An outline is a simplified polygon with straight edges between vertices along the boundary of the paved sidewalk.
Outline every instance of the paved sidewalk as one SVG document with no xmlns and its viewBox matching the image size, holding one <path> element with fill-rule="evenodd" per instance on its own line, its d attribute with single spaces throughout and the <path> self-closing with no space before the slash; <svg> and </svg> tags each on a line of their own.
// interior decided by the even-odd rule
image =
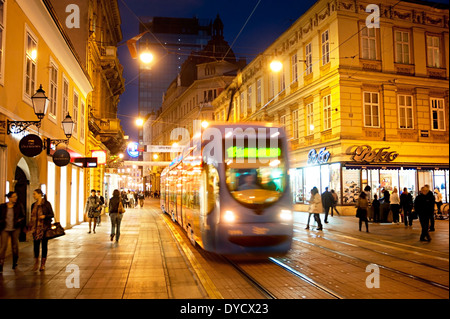
<svg viewBox="0 0 450 319">
<path fill-rule="evenodd" d="M 119 243 L 111 242 L 109 236 L 111 229 L 108 215 L 103 216 L 101 226 L 97 227 L 96 234 L 88 234 L 88 223 L 83 223 L 66 231 L 66 235 L 50 241 L 46 271 L 33 273 L 32 268 L 34 262 L 32 242 L 20 243 L 20 252 L 19 267 L 15 271 L 11 269 L 11 254 L 7 255 L 3 275 L 0 275 L 0 298 L 21 298 L 96 299 L 104 298 L 123 299 L 173 299 L 184 298 L 201 299 L 209 297 L 199 282 L 173 236 L 159 214 L 156 200 L 147 200 L 144 208 L 128 209 L 123 218 Z M 79 270 L 79 281 L 77 279 L 75 270 Z"/>
</svg>

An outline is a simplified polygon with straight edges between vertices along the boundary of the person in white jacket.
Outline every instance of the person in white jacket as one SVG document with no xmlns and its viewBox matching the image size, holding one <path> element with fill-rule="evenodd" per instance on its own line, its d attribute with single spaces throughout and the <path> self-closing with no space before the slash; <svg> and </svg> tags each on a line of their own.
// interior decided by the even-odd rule
<svg viewBox="0 0 450 319">
<path fill-rule="evenodd" d="M 311 191 L 311 195 L 309 203 L 309 214 L 306 229 L 309 229 L 309 225 L 311 214 L 314 214 L 314 218 L 318 225 L 317 230 L 322 230 L 322 225 L 319 214 L 323 212 L 323 209 L 321 196 L 318 191 L 317 187 L 313 187 Z"/>
</svg>

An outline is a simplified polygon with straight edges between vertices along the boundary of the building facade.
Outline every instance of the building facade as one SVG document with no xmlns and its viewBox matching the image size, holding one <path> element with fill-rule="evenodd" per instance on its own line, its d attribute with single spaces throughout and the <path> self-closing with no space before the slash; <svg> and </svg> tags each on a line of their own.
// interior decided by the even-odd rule
<svg viewBox="0 0 450 319">
<path fill-rule="evenodd" d="M 281 123 L 290 135 L 291 153 L 291 166 L 290 175 L 294 204 L 300 204 L 299 209 L 305 209 L 311 188 L 315 186 L 322 192 L 328 187 L 336 191 L 343 210 L 351 214 L 359 192 L 367 186 L 371 186 L 371 196 L 385 188 L 391 191 L 396 187 L 400 191 L 406 186 L 415 197 L 423 184 L 439 188 L 445 201 L 449 202 L 449 66 L 448 5 L 411 1 L 383 0 L 378 5 L 380 17 L 378 27 L 366 11 L 369 1 L 322 1 L 317 2 L 284 33 L 242 71 L 229 87 L 213 103 L 216 119 L 226 120 L 230 98 L 233 98 L 230 121 L 269 121 Z M 283 69 L 278 73 L 271 72 L 268 65 L 275 59 L 283 63 Z"/>
<path fill-rule="evenodd" d="M 74 133 L 67 146 L 60 144 L 57 148 L 67 148 L 72 157 L 86 157 L 88 138 L 88 97 L 93 88 L 89 78 L 72 43 L 64 31 L 58 18 L 49 1 L 3 0 L 0 3 L 0 178 L 0 193 L 5 194 L 9 191 L 16 191 L 27 212 L 27 218 L 30 218 L 30 207 L 33 202 L 33 190 L 39 188 L 46 194 L 55 212 L 55 218 L 65 227 L 70 227 L 82 221 L 85 198 L 85 173 L 83 169 L 71 164 L 61 167 L 57 166 L 50 155 L 54 150 L 44 150 L 34 157 L 24 156 L 18 146 L 22 138 L 30 134 L 38 135 L 42 139 L 65 139 L 61 122 L 69 112 L 75 124 Z M 32 105 L 32 97 L 41 84 L 51 102 L 39 128 L 32 126 L 20 133 L 10 132 L 7 121 L 37 121 Z"/>
<path fill-rule="evenodd" d="M 242 60 L 237 60 L 233 52 L 223 36 L 223 24 L 218 15 L 213 24 L 212 36 L 205 47 L 199 51 L 193 52 L 183 64 L 180 73 L 175 77 L 164 95 L 164 100 L 161 108 L 157 114 L 150 116 L 144 131 L 144 140 L 151 141 L 151 145 L 169 146 L 176 142 L 180 146 L 187 144 L 193 136 L 200 129 L 202 121 L 214 121 L 214 113 L 212 103 L 233 80 L 238 72 L 246 63 Z M 161 152 L 148 152 L 144 161 L 150 161 L 155 160 L 169 163 L 177 153 Z M 154 184 L 152 191 L 159 190 L 159 176 L 161 168 L 156 166 L 147 174 L 151 174 L 148 180 Z"/>
<path fill-rule="evenodd" d="M 77 1 L 77 7 L 72 11 L 67 9 L 73 8 L 73 0 L 51 0 L 52 5 L 59 19 L 62 23 L 62 27 L 72 42 L 82 65 L 86 70 L 94 89 L 88 97 L 86 105 L 87 111 L 88 128 L 86 132 L 87 144 L 87 153 L 89 157 L 96 151 L 106 152 L 108 158 L 125 150 L 124 132 L 117 116 L 117 112 L 120 95 L 124 92 L 125 84 L 123 76 L 123 68 L 119 61 L 117 53 L 117 44 L 122 41 L 121 19 L 117 0 L 83 0 Z M 100 164 L 95 168 L 86 170 L 86 196 L 89 196 L 90 189 L 100 190 L 105 198 L 111 198 L 113 190 L 105 178 L 106 170 L 106 164 Z M 78 12 L 80 20 L 76 20 Z M 80 134 L 77 130 L 74 134 Z"/>
</svg>

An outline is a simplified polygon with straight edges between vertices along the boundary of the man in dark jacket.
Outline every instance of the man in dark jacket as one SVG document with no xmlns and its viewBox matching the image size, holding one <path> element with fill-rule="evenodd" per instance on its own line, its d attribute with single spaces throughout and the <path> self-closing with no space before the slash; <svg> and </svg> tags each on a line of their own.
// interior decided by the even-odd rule
<svg viewBox="0 0 450 319">
<path fill-rule="evenodd" d="M 16 269 L 19 256 L 19 234 L 21 229 L 25 224 L 25 212 L 21 203 L 17 202 L 18 197 L 16 192 L 9 192 L 7 195 L 9 202 L 7 203 L 0 204 L 0 273 L 2 273 L 5 256 L 9 238 L 11 238 L 11 243 L 13 259 L 13 269 Z"/>
<path fill-rule="evenodd" d="M 326 187 L 325 190 L 326 191 L 322 193 L 321 197 L 322 201 L 322 205 L 324 209 L 325 213 L 324 223 L 328 223 L 328 220 L 327 220 L 330 209 L 333 205 L 334 201 L 333 195 L 328 191 L 328 187 Z"/>
<path fill-rule="evenodd" d="M 414 202 L 414 208 L 418 215 L 422 230 L 421 232 L 420 241 L 431 241 L 431 238 L 429 234 L 429 227 L 430 219 L 434 214 L 434 209 L 435 201 L 434 196 L 430 190 L 429 186 L 425 184 L 425 186 L 421 188 L 420 193 L 416 198 Z"/>
</svg>

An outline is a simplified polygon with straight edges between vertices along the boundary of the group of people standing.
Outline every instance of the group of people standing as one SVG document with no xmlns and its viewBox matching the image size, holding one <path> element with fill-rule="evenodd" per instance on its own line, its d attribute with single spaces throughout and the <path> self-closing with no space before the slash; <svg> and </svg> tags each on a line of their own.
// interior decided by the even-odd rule
<svg viewBox="0 0 450 319">
<path fill-rule="evenodd" d="M 405 226 L 412 226 L 413 220 L 419 218 L 422 230 L 420 237 L 420 241 L 431 241 L 429 233 L 435 230 L 434 225 L 434 221 L 435 203 L 439 213 L 442 202 L 442 195 L 437 188 L 434 195 L 429 186 L 425 185 L 421 189 L 415 200 L 405 187 L 399 196 L 397 188 L 395 186 L 391 195 L 387 189 L 381 189 L 382 196 L 379 200 L 377 195 L 374 195 L 372 202 L 369 201 L 370 187 L 366 187 L 360 194 L 356 203 L 356 215 L 359 219 L 359 231 L 362 231 L 362 224 L 365 223 L 366 232 L 369 232 L 369 209 L 371 206 L 372 212 L 372 220 L 375 222 L 386 221 L 390 212 L 392 212 L 392 222 L 399 223 L 401 211 L 403 214 L 403 219 Z M 320 213 L 325 213 L 324 223 L 328 223 L 328 216 L 330 212 L 332 217 L 335 210 L 338 215 L 339 213 L 336 207 L 338 199 L 337 195 L 333 190 L 329 191 L 327 186 L 324 193 L 320 194 L 316 186 L 311 189 L 311 195 L 309 203 L 309 215 L 307 221 L 306 229 L 309 229 L 310 219 L 312 215 L 317 223 L 317 230 L 322 230 L 323 226 L 320 219 Z"/>
</svg>

